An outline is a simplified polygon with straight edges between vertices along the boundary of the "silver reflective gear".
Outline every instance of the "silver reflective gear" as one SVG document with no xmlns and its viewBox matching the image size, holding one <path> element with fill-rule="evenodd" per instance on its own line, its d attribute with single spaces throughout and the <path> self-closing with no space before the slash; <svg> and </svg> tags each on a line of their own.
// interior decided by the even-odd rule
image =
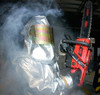
<svg viewBox="0 0 100 95">
<path fill-rule="evenodd" d="M 36 88 L 40 91 L 41 91 L 45 89 L 51 89 L 51 93 L 52 91 L 53 93 L 57 91 L 57 90 L 61 93 L 65 87 L 70 88 L 73 86 L 73 82 L 71 77 L 70 75 L 66 75 L 63 80 L 61 75 L 60 72 L 59 67 L 57 61 L 58 61 L 57 57 L 54 52 L 53 45 L 51 44 L 45 44 L 43 45 L 37 44 L 31 41 L 28 36 L 25 36 L 28 34 L 28 30 L 29 31 L 31 26 L 36 24 L 40 24 L 49 25 L 49 24 L 45 16 L 35 16 L 37 17 L 33 17 L 25 26 L 24 31 L 23 29 L 22 33 L 25 37 L 25 44 L 28 50 L 28 55 L 21 55 L 23 56 L 16 58 L 18 59 L 15 59 L 14 63 L 16 63 L 16 69 L 18 73 L 20 70 L 24 72 L 23 73 L 28 84 L 30 88 Z M 65 84 L 66 81 L 66 86 Z"/>
</svg>

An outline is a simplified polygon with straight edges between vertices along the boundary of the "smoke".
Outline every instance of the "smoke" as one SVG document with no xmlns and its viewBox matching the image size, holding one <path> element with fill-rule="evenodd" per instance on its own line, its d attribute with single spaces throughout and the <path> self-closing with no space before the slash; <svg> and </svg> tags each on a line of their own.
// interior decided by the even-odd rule
<svg viewBox="0 0 100 95">
<path fill-rule="evenodd" d="M 33 3 L 35 2 L 32 3 L 28 2 L 24 4 L 22 3 L 18 3 L 12 6 L 10 6 L 10 10 L 6 10 L 9 11 L 5 14 L 3 14 L 3 18 L 1 19 L 5 19 L 1 21 L 4 22 L 1 28 L 1 30 L 3 34 L 3 43 L 5 43 L 4 46 L 4 48 L 7 47 L 6 50 L 6 52 L 9 52 L 6 54 L 11 54 L 7 56 L 11 57 L 15 56 L 12 54 L 16 54 L 16 50 L 18 52 L 20 48 L 20 45 L 18 44 L 23 43 L 23 39 L 22 35 L 20 33 L 24 27 L 24 26 L 27 22 L 32 16 L 40 15 L 51 16 L 48 18 L 53 18 L 52 21 L 54 22 L 56 18 L 62 15 L 61 11 L 58 9 L 56 4 L 53 5 L 55 6 L 52 5 L 53 3 L 49 1 L 48 2 L 44 0 L 42 3 L 37 2 Z M 8 4 L 4 6 L 7 7 L 8 5 L 12 5 L 11 4 Z M 45 1 L 46 3 L 43 2 Z"/>
<path fill-rule="evenodd" d="M 20 79 L 16 72 L 14 66 L 13 68 L 12 62 L 15 57 L 20 55 L 20 54 L 25 51 L 23 50 L 24 44 L 24 38 L 21 34 L 21 30 L 22 31 L 25 25 L 31 18 L 32 17 L 38 15 L 43 15 L 47 17 L 50 22 L 51 26 L 53 27 L 54 31 L 54 32 L 55 45 L 56 49 L 60 40 L 61 39 L 62 39 L 64 34 L 66 33 L 68 34 L 72 34 L 71 30 L 66 30 L 65 26 L 68 26 L 60 20 L 63 13 L 58 7 L 58 5 L 54 2 L 56 1 L 50 0 L 40 0 L 41 2 L 36 1 L 32 2 L 28 2 L 24 3 L 19 2 L 15 4 L 11 3 L 7 3 L 3 5 L 0 6 L 1 7 L 0 10 L 0 62 L 1 60 L 0 66 L 1 64 L 0 73 L 0 95 L 39 95 L 39 91 L 38 93 L 35 89 L 34 91 L 29 88 L 26 88 L 30 90 L 27 92 L 25 92 L 23 85 L 24 84 L 27 86 L 26 82 L 24 82 L 24 79 Z M 43 95 L 47 95 L 47 91 L 43 91 Z M 22 76 L 24 75 L 19 75 Z M 78 94 L 81 95 L 83 94 Z M 55 95 L 57 95 L 56 93 Z M 74 95 L 73 93 L 72 95 Z M 31 94 L 32 93 L 34 94 Z"/>
</svg>

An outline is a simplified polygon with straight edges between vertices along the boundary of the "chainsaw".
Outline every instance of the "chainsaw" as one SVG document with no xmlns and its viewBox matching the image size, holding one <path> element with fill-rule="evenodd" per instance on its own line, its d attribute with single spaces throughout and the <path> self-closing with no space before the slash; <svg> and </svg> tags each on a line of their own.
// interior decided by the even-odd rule
<svg viewBox="0 0 100 95">
<path fill-rule="evenodd" d="M 66 67 L 70 67 L 70 71 L 71 75 L 78 75 L 79 75 L 79 82 L 77 84 L 78 86 L 82 86 L 84 81 L 85 76 L 88 68 L 91 54 L 92 49 L 92 45 L 91 38 L 89 38 L 91 30 L 92 16 L 92 3 L 91 1 L 87 1 L 85 4 L 84 10 L 83 13 L 82 24 L 81 26 L 80 37 L 79 37 L 75 40 L 73 40 L 69 37 L 71 36 L 65 35 L 65 39 L 62 40 L 60 46 L 60 50 L 61 52 L 66 54 L 66 60 L 65 58 Z M 74 81 L 75 76 L 73 78 Z M 67 60 L 72 59 L 69 61 Z M 67 57 L 70 56 L 70 58 Z"/>
</svg>

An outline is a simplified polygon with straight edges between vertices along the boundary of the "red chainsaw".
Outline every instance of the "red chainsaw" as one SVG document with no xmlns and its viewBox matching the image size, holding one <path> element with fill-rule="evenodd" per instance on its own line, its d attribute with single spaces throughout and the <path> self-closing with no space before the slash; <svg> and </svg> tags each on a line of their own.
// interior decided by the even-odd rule
<svg viewBox="0 0 100 95">
<path fill-rule="evenodd" d="M 61 44 L 60 45 L 60 51 L 64 53 L 66 53 L 66 66 L 71 68 L 70 71 L 71 74 L 73 75 L 79 75 L 79 83 L 77 83 L 78 86 L 82 86 L 82 85 L 84 81 L 85 76 L 88 68 L 90 59 L 92 47 L 91 39 L 89 38 L 91 29 L 92 15 L 92 3 L 91 1 L 87 1 L 85 4 L 84 10 L 83 13 L 82 24 L 80 33 L 80 37 L 79 38 L 78 37 L 76 41 L 72 40 L 68 35 L 65 35 L 65 39 L 63 39 Z M 75 76 L 73 78 L 73 82 L 75 77 Z M 69 61 L 67 60 L 72 59 Z M 69 55 L 70 57 L 70 58 L 68 57 Z"/>
</svg>

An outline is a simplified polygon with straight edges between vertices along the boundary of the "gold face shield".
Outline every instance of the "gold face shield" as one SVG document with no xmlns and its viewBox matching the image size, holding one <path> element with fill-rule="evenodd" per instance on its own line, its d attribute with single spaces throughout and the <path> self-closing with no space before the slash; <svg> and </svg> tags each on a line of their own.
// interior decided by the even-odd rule
<svg viewBox="0 0 100 95">
<path fill-rule="evenodd" d="M 47 25 L 42 25 L 38 24 L 36 25 L 32 25 L 29 32 L 28 36 L 29 36 L 31 40 L 37 44 L 54 44 L 53 33 L 53 31 L 51 27 Z"/>
</svg>

